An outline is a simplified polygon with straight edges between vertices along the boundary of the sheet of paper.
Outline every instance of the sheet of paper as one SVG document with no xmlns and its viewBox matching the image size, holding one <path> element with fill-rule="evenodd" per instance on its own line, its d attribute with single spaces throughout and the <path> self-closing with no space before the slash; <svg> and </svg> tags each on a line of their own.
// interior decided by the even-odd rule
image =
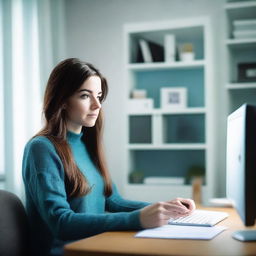
<svg viewBox="0 0 256 256">
<path fill-rule="evenodd" d="M 136 237 L 149 238 L 155 238 L 176 239 L 196 239 L 209 240 L 211 239 L 223 231 L 227 229 L 226 227 L 222 226 L 207 227 L 189 226 L 169 225 L 165 225 L 160 227 L 151 229 L 147 229 L 139 232 L 134 236 Z"/>
</svg>

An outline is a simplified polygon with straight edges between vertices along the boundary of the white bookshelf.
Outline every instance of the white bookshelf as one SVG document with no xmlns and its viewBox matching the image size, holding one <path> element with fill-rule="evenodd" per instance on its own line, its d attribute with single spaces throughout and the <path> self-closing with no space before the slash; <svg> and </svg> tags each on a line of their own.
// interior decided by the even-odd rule
<svg viewBox="0 0 256 256">
<path fill-rule="evenodd" d="M 161 69 L 159 70 L 166 69 L 178 69 L 182 68 L 189 69 L 195 68 L 202 67 L 205 65 L 205 61 L 203 60 L 196 60 L 189 62 L 177 61 L 170 63 L 164 63 L 166 62 L 158 63 L 146 63 L 132 64 L 128 64 L 128 69 L 133 71 L 140 70 L 152 70 Z"/>
<path fill-rule="evenodd" d="M 244 103 L 256 104 L 256 81 L 243 81 L 239 80 L 239 74 L 238 65 L 244 63 L 256 63 L 256 38 L 234 38 L 233 32 L 235 28 L 233 25 L 234 21 L 256 19 L 256 1 L 229 1 L 224 5 L 224 9 L 226 21 L 225 50 L 225 64 L 227 72 L 225 78 L 226 82 L 227 98 L 227 115 L 232 112 Z"/>
<path fill-rule="evenodd" d="M 130 144 L 127 146 L 128 150 L 169 150 L 167 149 L 174 150 L 206 150 L 207 145 L 203 143 L 181 143 L 177 144 L 173 143 L 167 143 L 163 144 L 151 144 L 150 145 L 146 144 Z"/>
<path fill-rule="evenodd" d="M 233 49 L 241 50 L 251 48 L 255 48 L 256 46 L 256 38 L 254 39 L 255 38 L 245 39 L 235 39 L 231 38 L 233 39 L 226 39 L 226 46 L 230 49 L 232 50 Z"/>
<path fill-rule="evenodd" d="M 132 198 L 137 198 L 137 200 L 141 200 L 141 201 L 145 200 L 145 196 L 144 195 L 146 194 L 150 196 L 150 201 L 153 202 L 159 201 L 159 194 L 161 197 L 161 201 L 168 201 L 172 198 L 176 198 L 181 196 L 179 195 L 183 195 L 186 198 L 190 198 L 192 193 L 192 187 L 188 185 L 173 185 L 171 189 L 169 185 L 163 185 L 163 184 L 160 186 L 156 185 L 142 184 L 127 184 L 124 189 L 130 191 L 129 194 Z M 204 195 L 208 193 L 208 189 L 207 186 L 203 186 L 202 190 L 202 194 Z M 149 191 L 151 192 L 153 193 L 149 193 Z"/>
<path fill-rule="evenodd" d="M 235 2 L 230 1 L 225 4 L 225 9 L 228 10 L 240 10 L 238 11 L 245 13 L 243 12 L 248 12 L 248 9 L 251 8 L 256 7 L 256 1 L 233 1 Z"/>
<path fill-rule="evenodd" d="M 227 89 L 230 90 L 236 90 L 251 89 L 256 89 L 256 82 L 251 82 L 249 83 L 233 83 L 227 84 Z"/>
<path fill-rule="evenodd" d="M 178 114 L 204 114 L 206 111 L 207 110 L 203 107 L 193 107 L 189 108 L 176 110 L 172 110 L 158 109 L 154 109 L 147 111 L 140 111 L 132 112 L 128 111 L 128 115 L 132 116 L 133 115 L 154 115 L 173 114 L 177 115 Z"/>
<path fill-rule="evenodd" d="M 134 199 L 147 201 L 168 200 L 172 197 L 192 197 L 192 191 L 191 184 L 177 185 L 160 185 L 137 184 L 128 179 L 131 173 L 142 169 L 145 177 L 155 176 L 164 177 L 184 177 L 189 168 L 194 165 L 202 165 L 205 170 L 203 193 L 205 201 L 213 195 L 214 185 L 214 133 L 212 129 L 214 121 L 212 94 L 214 93 L 212 71 L 212 42 L 210 21 L 208 17 L 197 17 L 199 18 L 132 24 L 127 24 L 124 28 L 124 38 L 125 56 L 124 71 L 125 77 L 127 106 L 126 117 L 126 131 L 127 137 L 126 141 L 123 185 L 125 196 Z M 175 35 L 177 47 L 183 43 L 193 43 L 196 56 L 194 60 L 188 61 L 182 61 L 177 58 L 171 62 L 163 61 L 146 63 L 142 62 L 138 63 L 136 57 L 136 53 L 139 47 L 137 43 L 138 38 L 142 38 L 164 46 L 164 36 L 171 33 Z M 187 108 L 179 109 L 161 109 L 160 92 L 161 87 L 186 87 L 188 94 Z M 128 99 L 129 101 L 132 89 L 143 89 L 147 91 L 148 97 L 154 99 L 154 108 L 145 111 L 139 110 L 133 111 L 129 110 Z M 167 168 L 173 164 L 173 170 Z"/>
</svg>

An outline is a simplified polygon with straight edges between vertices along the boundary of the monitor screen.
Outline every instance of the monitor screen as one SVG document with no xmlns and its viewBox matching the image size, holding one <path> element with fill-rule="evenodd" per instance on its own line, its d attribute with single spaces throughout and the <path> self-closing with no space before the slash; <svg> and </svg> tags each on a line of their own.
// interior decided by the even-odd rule
<svg viewBox="0 0 256 256">
<path fill-rule="evenodd" d="M 227 129 L 227 150 L 226 154 L 227 188 L 227 197 L 231 200 L 234 207 L 237 211 L 243 221 L 244 225 L 249 226 L 254 225 L 256 217 L 256 106 L 245 104 L 228 116 Z"/>
</svg>

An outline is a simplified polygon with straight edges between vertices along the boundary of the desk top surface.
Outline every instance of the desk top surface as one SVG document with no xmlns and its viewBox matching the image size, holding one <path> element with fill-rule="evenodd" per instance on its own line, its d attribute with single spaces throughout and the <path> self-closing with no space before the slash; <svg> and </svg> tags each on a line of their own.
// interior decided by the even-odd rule
<svg viewBox="0 0 256 256">
<path fill-rule="evenodd" d="M 65 246 L 65 256 L 80 256 L 84 255 L 89 256 L 110 256 L 125 255 L 125 256 L 132 255 L 143 256 L 150 255 L 159 256 L 176 255 L 174 256 L 183 255 L 214 255 L 223 256 L 227 255 L 232 256 L 256 255 L 256 242 L 241 242 L 232 238 L 231 235 L 234 231 L 241 229 L 255 229 L 255 226 L 251 228 L 245 228 L 235 210 L 231 208 L 203 208 L 207 210 L 215 210 L 224 211 L 229 213 L 229 217 L 217 225 L 226 226 L 228 229 L 209 241 L 201 240 L 185 240 L 163 239 L 141 238 L 135 238 L 134 236 L 136 232 L 127 231 L 117 232 L 107 232 L 69 244 L 70 245 Z"/>
</svg>

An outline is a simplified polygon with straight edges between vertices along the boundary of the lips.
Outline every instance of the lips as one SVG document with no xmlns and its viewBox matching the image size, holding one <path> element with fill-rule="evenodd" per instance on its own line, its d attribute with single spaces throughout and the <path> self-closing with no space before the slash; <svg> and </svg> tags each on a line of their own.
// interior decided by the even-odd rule
<svg viewBox="0 0 256 256">
<path fill-rule="evenodd" d="M 95 114 L 89 114 L 86 116 L 91 117 L 97 117 L 99 115 Z"/>
</svg>

